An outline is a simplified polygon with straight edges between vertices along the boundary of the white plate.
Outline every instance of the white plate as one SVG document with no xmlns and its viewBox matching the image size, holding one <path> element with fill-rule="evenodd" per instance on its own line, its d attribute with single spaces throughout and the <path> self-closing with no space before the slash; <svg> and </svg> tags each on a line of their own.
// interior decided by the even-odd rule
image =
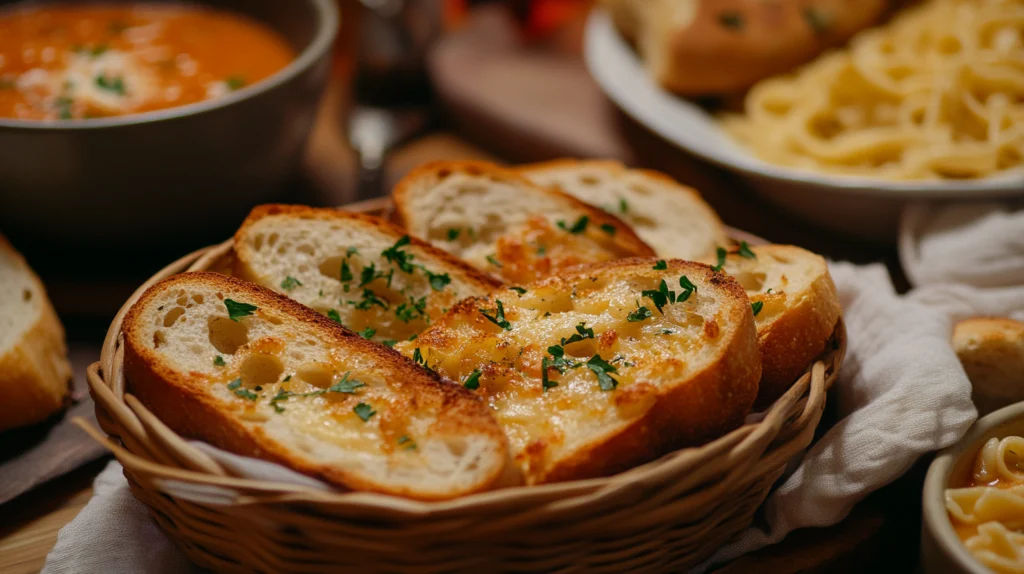
<svg viewBox="0 0 1024 574">
<path fill-rule="evenodd" d="M 619 34 L 607 14 L 601 10 L 593 10 L 587 23 L 585 37 L 585 60 L 590 73 L 606 94 L 630 116 L 664 138 L 685 150 L 710 162 L 746 176 L 759 194 L 810 221 L 858 237 L 889 241 L 895 237 L 900 209 L 907 201 L 930 199 L 984 199 L 1024 195 L 1024 171 L 1020 170 L 998 177 L 968 181 L 890 181 L 818 173 L 779 166 L 762 161 L 733 141 L 702 108 L 661 88 L 650 78 L 633 49 Z"/>
</svg>

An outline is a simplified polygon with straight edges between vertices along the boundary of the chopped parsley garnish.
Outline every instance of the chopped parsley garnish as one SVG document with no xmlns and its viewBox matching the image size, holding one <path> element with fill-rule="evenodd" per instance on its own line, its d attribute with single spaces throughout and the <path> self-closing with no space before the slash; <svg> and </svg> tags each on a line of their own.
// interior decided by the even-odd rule
<svg viewBox="0 0 1024 574">
<path fill-rule="evenodd" d="M 586 322 L 582 322 L 575 326 L 577 332 L 568 339 L 564 338 L 561 339 L 562 346 L 587 339 L 592 339 L 595 337 L 593 329 L 586 327 Z"/>
<path fill-rule="evenodd" d="M 370 339 L 376 334 L 376 330 L 371 327 L 366 327 L 361 333 L 360 331 L 360 336 L 366 339 Z"/>
<path fill-rule="evenodd" d="M 242 386 L 242 381 L 239 377 L 227 385 L 227 388 L 232 391 L 235 395 L 248 400 L 255 400 L 259 397 L 257 394 L 250 391 Z"/>
<path fill-rule="evenodd" d="M 684 275 L 679 278 L 679 282 L 680 286 L 684 291 L 676 296 L 676 302 L 685 302 L 693 292 L 694 293 L 698 288 Z"/>
<path fill-rule="evenodd" d="M 670 335 L 674 333 L 675 332 L 670 329 L 663 329 L 660 334 L 663 335 Z"/>
<path fill-rule="evenodd" d="M 653 316 L 652 312 L 645 306 L 639 306 L 636 311 L 630 313 L 627 317 L 628 322 L 639 322 L 644 320 Z"/>
<path fill-rule="evenodd" d="M 750 248 L 746 241 L 742 241 L 739 248 L 738 253 L 740 256 L 749 259 L 756 259 L 756 255 Z"/>
<path fill-rule="evenodd" d="M 819 9 L 812 6 L 806 6 L 803 11 L 803 16 L 812 30 L 817 34 L 823 34 L 827 32 L 831 26 L 832 20 L 829 16 Z"/>
<path fill-rule="evenodd" d="M 221 355 L 217 355 L 213 360 L 213 364 L 216 366 L 224 366 L 227 364 L 226 363 Z"/>
<path fill-rule="evenodd" d="M 422 354 L 421 349 L 417 347 L 414 351 L 412 356 L 413 361 L 427 368 L 427 364 Z"/>
<path fill-rule="evenodd" d="M 547 248 L 543 245 L 539 245 L 536 250 L 537 255 L 542 257 L 546 255 Z"/>
<path fill-rule="evenodd" d="M 766 292 L 766 294 L 771 294 L 773 290 L 773 288 L 769 288 Z"/>
<path fill-rule="evenodd" d="M 620 213 L 624 214 L 628 212 L 629 208 L 627 201 L 623 198 L 620 198 L 619 203 L 619 209 Z"/>
<path fill-rule="evenodd" d="M 345 256 L 346 258 L 359 253 L 358 249 L 354 246 L 350 246 L 346 251 L 346 255 Z"/>
<path fill-rule="evenodd" d="M 367 385 L 351 378 L 350 377 L 350 372 L 346 372 L 339 381 L 328 388 L 326 392 L 332 392 L 350 394 L 356 394 L 356 390 Z"/>
<path fill-rule="evenodd" d="M 390 348 L 392 348 L 397 344 L 396 340 L 387 339 L 387 340 L 380 341 L 382 342 L 380 343 Z"/>
<path fill-rule="evenodd" d="M 389 305 L 384 301 L 376 296 L 374 292 L 369 289 L 364 289 L 362 293 L 362 300 L 354 304 L 356 309 L 361 310 L 368 310 L 375 306 L 379 306 L 386 310 L 389 308 Z"/>
<path fill-rule="evenodd" d="M 668 289 L 666 281 L 662 280 L 660 283 L 658 290 L 643 290 L 640 294 L 644 297 L 649 298 L 656 307 L 660 313 L 664 313 L 663 308 L 670 303 L 674 303 L 676 296 L 675 292 Z"/>
<path fill-rule="evenodd" d="M 665 260 L 658 260 L 652 269 L 657 270 L 667 270 L 667 264 Z"/>
<path fill-rule="evenodd" d="M 104 90 L 110 91 L 122 96 L 126 94 L 123 78 L 119 76 L 108 77 L 103 75 L 97 75 L 95 78 L 95 82 L 96 86 Z"/>
<path fill-rule="evenodd" d="M 328 310 L 326 314 L 328 318 L 337 323 L 342 324 L 339 312 L 335 309 L 332 308 Z"/>
<path fill-rule="evenodd" d="M 595 354 L 586 364 L 587 368 L 594 372 L 598 379 L 599 387 L 602 391 L 611 391 L 615 389 L 618 383 L 610 374 L 617 373 L 617 368 L 603 359 L 599 354 Z"/>
<path fill-rule="evenodd" d="M 717 261 L 717 265 L 713 267 L 713 271 L 721 271 L 724 266 L 726 262 L 727 254 L 727 249 L 720 247 L 716 248 Z"/>
<path fill-rule="evenodd" d="M 508 289 L 512 290 L 519 294 L 520 295 L 524 294 L 528 291 L 526 289 L 521 287 L 515 286 L 510 286 L 512 287 L 508 287 Z"/>
<path fill-rule="evenodd" d="M 600 229 L 606 233 L 610 235 L 615 235 L 616 231 L 616 227 L 611 224 L 606 223 L 600 225 Z"/>
<path fill-rule="evenodd" d="M 496 259 L 494 254 L 486 255 L 486 259 L 490 264 L 500 268 L 503 267 L 502 263 Z"/>
<path fill-rule="evenodd" d="M 231 76 L 225 79 L 225 83 L 229 90 L 234 91 L 243 88 L 246 84 L 245 79 L 239 76 Z"/>
<path fill-rule="evenodd" d="M 564 220 L 558 220 L 557 223 L 558 227 L 572 234 L 580 234 L 584 232 L 589 222 L 589 217 L 586 215 L 582 215 L 570 228 Z"/>
<path fill-rule="evenodd" d="M 400 320 L 406 323 L 418 317 L 426 317 L 425 309 L 426 305 L 426 296 L 417 300 L 410 297 L 409 302 L 404 302 L 397 307 L 395 311 L 396 317 Z"/>
<path fill-rule="evenodd" d="M 564 349 L 561 345 L 555 345 L 548 347 L 547 351 L 552 357 L 549 366 L 557 369 L 560 373 L 564 373 L 568 369 L 577 367 L 573 360 L 565 358 Z"/>
<path fill-rule="evenodd" d="M 293 375 L 287 375 L 283 380 L 283 382 L 287 382 L 291 380 L 292 376 Z"/>
<path fill-rule="evenodd" d="M 279 389 L 277 393 L 270 401 L 270 405 L 274 408 L 275 412 L 280 413 L 284 412 L 285 409 L 279 405 L 279 402 L 287 400 L 287 399 L 295 394 L 283 389 Z"/>
<path fill-rule="evenodd" d="M 756 316 L 760 313 L 763 307 L 764 303 L 760 301 L 755 301 L 757 302 L 752 302 L 752 305 L 753 315 Z"/>
<path fill-rule="evenodd" d="M 347 261 L 342 261 L 340 269 L 340 281 L 345 282 L 349 282 L 353 280 L 353 275 Z"/>
<path fill-rule="evenodd" d="M 480 313 L 491 322 L 505 330 L 510 331 L 512 328 L 510 323 L 506 319 L 504 315 L 504 310 L 502 301 L 498 300 L 496 302 L 497 306 L 497 310 L 494 316 L 488 314 L 487 310 L 483 309 L 479 309 Z"/>
<path fill-rule="evenodd" d="M 457 239 L 461 233 L 461 229 L 457 228 L 449 228 L 447 231 L 447 238 L 449 241 L 453 241 Z"/>
<path fill-rule="evenodd" d="M 378 273 L 376 270 L 375 263 L 371 263 L 370 265 L 364 266 L 361 272 L 361 279 L 358 287 L 364 287 L 378 278 L 382 278 L 386 279 L 386 283 L 390 287 L 394 271 L 393 269 L 386 273 Z"/>
<path fill-rule="evenodd" d="M 73 117 L 71 109 L 73 102 L 72 98 L 60 97 L 55 100 L 54 105 L 58 113 L 59 119 L 72 119 Z"/>
<path fill-rule="evenodd" d="M 548 376 L 548 369 L 552 366 L 549 360 L 546 356 L 542 360 L 542 384 L 543 392 L 545 392 L 549 389 L 558 386 L 558 382 L 550 380 Z"/>
<path fill-rule="evenodd" d="M 724 12 L 719 15 L 719 21 L 722 26 L 734 30 L 739 30 L 743 28 L 744 22 L 742 15 L 735 12 Z"/>
<path fill-rule="evenodd" d="M 353 409 L 356 415 L 365 422 L 375 415 L 376 413 L 369 404 L 359 402 Z"/>
<path fill-rule="evenodd" d="M 411 438 L 406 435 L 404 435 L 398 439 L 397 443 L 399 446 L 406 445 L 403 450 L 415 450 L 417 447 L 415 442 Z"/>
<path fill-rule="evenodd" d="M 442 291 L 446 285 L 451 284 L 451 277 L 446 273 L 440 274 L 436 274 L 424 269 L 424 271 L 427 276 L 432 289 L 435 291 Z"/>
<path fill-rule="evenodd" d="M 301 281 L 291 276 L 287 276 L 280 284 L 281 288 L 287 291 L 290 291 L 294 289 L 298 286 L 302 286 Z"/>
<path fill-rule="evenodd" d="M 474 370 L 468 377 L 463 384 L 464 387 L 470 390 L 477 390 L 479 387 L 479 381 L 481 374 L 482 374 L 480 370 Z"/>
<path fill-rule="evenodd" d="M 258 308 L 257 306 L 245 303 L 237 302 L 231 299 L 225 299 L 224 303 L 228 312 L 229 318 L 233 321 L 238 322 L 241 318 L 252 315 Z"/>
<path fill-rule="evenodd" d="M 409 235 L 404 235 L 391 247 L 381 252 L 381 256 L 396 266 L 402 271 L 406 273 L 412 273 L 414 270 L 414 266 L 411 262 L 415 256 L 401 249 L 411 242 Z"/>
</svg>

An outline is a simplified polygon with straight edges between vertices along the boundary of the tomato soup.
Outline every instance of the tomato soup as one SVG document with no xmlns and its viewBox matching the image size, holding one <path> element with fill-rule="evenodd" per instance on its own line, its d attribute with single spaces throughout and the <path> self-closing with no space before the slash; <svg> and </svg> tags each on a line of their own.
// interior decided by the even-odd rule
<svg viewBox="0 0 1024 574">
<path fill-rule="evenodd" d="M 117 5 L 40 5 L 0 11 L 0 117 L 33 120 L 81 119 L 132 114 L 184 105 L 217 98 L 271 76 L 295 58 L 295 52 L 278 33 L 263 24 L 240 14 L 192 5 L 168 4 Z"/>
</svg>

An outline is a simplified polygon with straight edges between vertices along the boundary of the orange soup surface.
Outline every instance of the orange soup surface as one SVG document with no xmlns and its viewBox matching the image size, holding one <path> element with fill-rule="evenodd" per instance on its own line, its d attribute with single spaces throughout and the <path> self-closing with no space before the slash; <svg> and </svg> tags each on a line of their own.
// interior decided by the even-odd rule
<svg viewBox="0 0 1024 574">
<path fill-rule="evenodd" d="M 269 27 L 241 14 L 195 6 L 147 4 L 110 6 L 86 5 L 48 5 L 0 11 L 0 117 L 34 120 L 77 119 L 125 115 L 173 107 L 217 98 L 270 76 L 287 65 L 296 55 L 283 37 Z"/>
</svg>

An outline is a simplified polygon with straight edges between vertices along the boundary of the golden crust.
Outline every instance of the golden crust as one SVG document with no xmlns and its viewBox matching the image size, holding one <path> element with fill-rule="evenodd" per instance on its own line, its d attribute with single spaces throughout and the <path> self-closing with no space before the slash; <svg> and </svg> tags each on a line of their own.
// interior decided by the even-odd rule
<svg viewBox="0 0 1024 574">
<path fill-rule="evenodd" d="M 3 399 L 0 403 L 0 431 L 29 425 L 41 422 L 67 406 L 70 401 L 72 370 L 68 360 L 63 327 L 46 294 L 44 286 L 31 270 L 23 258 L 4 237 L 0 234 L 0 248 L 10 253 L 32 280 L 33 286 L 31 296 L 42 298 L 40 313 L 38 319 L 23 335 L 16 344 L 0 357 L 0 395 Z"/>
<path fill-rule="evenodd" d="M 513 453 L 528 485 L 609 475 L 651 460 L 676 448 L 703 443 L 739 426 L 749 412 L 757 394 L 760 375 L 760 356 L 752 312 L 746 294 L 735 280 L 700 263 L 670 260 L 665 271 L 653 271 L 656 259 L 634 258 L 583 266 L 523 287 L 528 291 L 541 295 L 575 292 L 577 287 L 616 281 L 656 281 L 661 275 L 687 276 L 699 286 L 695 300 L 712 290 L 718 305 L 711 329 L 706 321 L 702 337 L 715 340 L 715 355 L 682 379 L 671 379 L 670 373 L 695 358 L 684 352 L 658 355 L 671 341 L 651 332 L 640 337 L 643 341 L 626 350 L 619 339 L 638 340 L 622 322 L 593 336 L 595 349 L 621 354 L 623 369 L 614 392 L 605 394 L 591 388 L 601 402 L 622 415 L 626 421 L 591 435 L 563 456 L 553 455 L 550 446 L 559 444 L 561 431 L 552 427 L 542 435 L 531 434 L 526 440 L 512 441 Z M 492 405 L 510 437 L 520 432 L 504 413 L 534 407 L 541 400 L 560 401 L 558 387 L 542 392 L 537 351 L 558 343 L 560 339 L 528 340 L 539 317 L 530 318 L 531 310 L 509 291 L 498 291 L 489 297 L 465 300 L 415 341 L 398 345 L 408 355 L 418 348 L 432 367 L 450 378 L 464 380 L 472 370 L 482 371 L 480 392 Z M 479 310 L 496 308 L 499 298 L 510 322 L 524 321 L 522 329 L 505 337 Z M 551 416 L 573 418 L 598 417 L 588 395 L 575 404 L 561 403 Z M 522 336 L 527 337 L 512 368 L 493 361 L 490 351 L 509 348 L 509 339 Z M 503 409 L 504 376 L 521 377 L 512 407 Z M 570 311 L 572 324 L 587 313 Z M 627 369 L 644 369 L 644 375 L 631 375 Z M 654 349 L 654 355 L 647 355 L 637 349 Z M 575 389 L 571 380 L 564 389 Z M 621 310 L 608 310 L 612 317 Z"/>
<path fill-rule="evenodd" d="M 388 371 L 388 387 L 391 392 L 405 396 L 410 409 L 433 403 L 445 414 L 438 428 L 453 432 L 471 429 L 474 434 L 486 434 L 504 449 L 506 439 L 488 410 L 472 393 L 418 366 L 390 348 L 367 340 L 308 308 L 282 295 L 239 279 L 215 273 L 194 272 L 174 276 L 158 283 L 145 292 L 125 316 L 122 327 L 125 343 L 124 370 L 129 390 L 166 425 L 184 437 L 201 440 L 234 453 L 280 463 L 303 473 L 349 489 L 380 492 L 419 499 L 444 499 L 486 489 L 501 474 L 502 468 L 498 467 L 470 491 L 444 494 L 395 489 L 335 466 L 313 463 L 296 456 L 292 450 L 270 439 L 257 427 L 251 429 L 204 391 L 204 380 L 193 373 L 182 373 L 166 363 L 142 336 L 142 317 L 149 312 L 149 305 L 168 289 L 195 286 L 214 286 L 263 308 L 269 308 L 287 316 L 287 320 L 314 326 L 324 340 L 335 346 L 347 348 L 373 364 L 374 368 Z"/>
</svg>

